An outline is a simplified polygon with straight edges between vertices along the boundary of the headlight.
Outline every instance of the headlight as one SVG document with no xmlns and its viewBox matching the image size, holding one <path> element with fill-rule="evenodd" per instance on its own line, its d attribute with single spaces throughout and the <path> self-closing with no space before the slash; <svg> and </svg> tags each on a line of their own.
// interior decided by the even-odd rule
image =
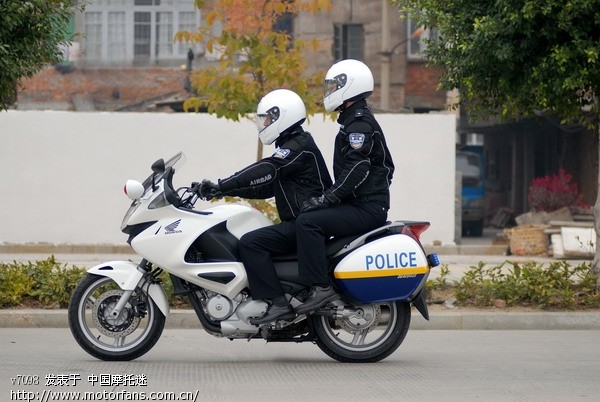
<svg viewBox="0 0 600 402">
<path fill-rule="evenodd" d="M 124 187 L 124 191 L 125 193 L 130 199 L 135 200 L 141 198 L 145 191 L 145 189 L 143 185 L 137 181 L 133 180 L 127 180 L 127 181 Z"/>
</svg>

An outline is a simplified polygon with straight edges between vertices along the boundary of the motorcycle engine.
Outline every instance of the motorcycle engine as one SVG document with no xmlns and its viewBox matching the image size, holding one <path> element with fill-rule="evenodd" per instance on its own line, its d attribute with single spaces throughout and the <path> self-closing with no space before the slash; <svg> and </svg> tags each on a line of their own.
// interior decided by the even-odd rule
<svg viewBox="0 0 600 402">
<path fill-rule="evenodd" d="M 206 310 L 208 314 L 212 319 L 216 321 L 220 321 L 226 319 L 231 316 L 234 310 L 234 306 L 232 301 L 226 297 L 220 294 L 211 292 L 205 304 Z"/>
</svg>

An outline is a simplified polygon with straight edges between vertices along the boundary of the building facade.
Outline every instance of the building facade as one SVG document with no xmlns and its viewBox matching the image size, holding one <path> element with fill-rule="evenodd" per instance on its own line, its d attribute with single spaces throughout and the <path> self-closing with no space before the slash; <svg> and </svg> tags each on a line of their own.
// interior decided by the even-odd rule
<svg viewBox="0 0 600 402">
<path fill-rule="evenodd" d="M 205 17 L 211 6 L 212 1 L 207 1 L 203 10 L 196 9 L 193 0 L 92 0 L 87 2 L 84 11 L 75 16 L 75 31 L 78 35 L 70 48 L 65 50 L 69 62 L 60 65 L 48 67 L 32 78 L 24 81 L 18 96 L 18 109 L 103 110 L 150 110 L 159 101 L 175 97 L 184 98 L 189 85 L 186 81 L 187 69 L 198 69 L 217 62 L 219 55 L 217 51 L 209 52 L 203 44 L 174 43 L 173 38 L 177 31 L 194 31 L 199 27 L 206 27 Z M 392 112 L 425 112 L 444 109 L 446 94 L 437 90 L 439 72 L 427 67 L 419 52 L 428 32 L 422 32 L 386 0 L 332 0 L 332 11 L 315 14 L 304 13 L 282 20 L 282 27 L 297 39 L 320 39 L 320 50 L 310 55 L 309 72 L 317 70 L 325 71 L 336 61 L 346 58 L 354 58 L 364 61 L 373 71 L 376 86 L 372 100 L 373 107 L 379 111 Z M 208 28 L 217 35 L 221 27 L 217 24 Z"/>
<path fill-rule="evenodd" d="M 75 32 L 79 34 L 71 47 L 65 50 L 68 61 L 60 65 L 48 67 L 32 78 L 23 81 L 15 107 L 19 109 L 51 109 L 85 111 L 99 110 L 116 111 L 174 111 L 170 105 L 176 104 L 189 95 L 188 70 L 196 70 L 218 62 L 219 51 L 209 52 L 204 44 L 174 43 L 173 37 L 177 31 L 193 31 L 200 27 L 206 27 L 206 17 L 212 6 L 212 0 L 207 0 L 203 9 L 196 9 L 193 0 L 89 0 L 83 12 L 74 17 Z M 326 71 L 334 62 L 348 57 L 365 61 L 374 74 L 375 90 L 369 102 L 378 113 L 393 112 L 424 113 L 444 110 L 450 95 L 437 89 L 441 71 L 427 66 L 421 54 L 426 38 L 435 38 L 435 33 L 416 26 L 409 16 L 404 15 L 387 0 L 331 0 L 331 11 L 314 14 L 305 13 L 281 19 L 278 28 L 287 31 L 296 39 L 308 40 L 319 39 L 319 49 L 307 55 L 309 72 Z M 466 145 L 459 140 L 472 133 L 483 135 L 483 152 L 486 158 L 487 201 L 486 210 L 489 223 L 499 208 L 508 208 L 516 215 L 528 211 L 527 193 L 531 179 L 553 173 L 563 166 L 576 178 L 587 203 L 592 203 L 596 196 L 598 159 L 594 152 L 596 138 L 588 133 L 566 129 L 550 122 L 524 122 L 514 125 L 485 124 L 471 125 L 467 115 L 460 117 L 457 146 Z M 217 24 L 207 28 L 217 36 L 221 27 Z"/>
</svg>

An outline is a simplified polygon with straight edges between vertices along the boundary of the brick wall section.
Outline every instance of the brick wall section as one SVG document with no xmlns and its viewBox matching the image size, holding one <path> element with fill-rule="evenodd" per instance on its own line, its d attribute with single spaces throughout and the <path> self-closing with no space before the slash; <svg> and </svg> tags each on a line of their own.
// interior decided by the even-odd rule
<svg viewBox="0 0 600 402">
<path fill-rule="evenodd" d="M 446 101 L 446 92 L 437 90 L 437 86 L 441 75 L 441 71 L 435 68 L 427 67 L 426 63 L 422 62 L 409 62 L 407 68 L 407 74 L 405 91 L 406 103 L 407 107 L 412 108 L 416 107 L 434 109 L 444 109 L 444 105 Z"/>
<path fill-rule="evenodd" d="M 62 102 L 71 103 L 73 94 L 84 94 L 90 96 L 98 110 L 113 110 L 125 106 L 137 104 L 149 99 L 163 96 L 173 93 L 184 94 L 183 87 L 184 73 L 179 69 L 139 68 L 101 69 L 77 68 L 72 73 L 62 74 L 54 68 L 50 67 L 43 70 L 30 79 L 22 80 L 23 87 L 18 94 L 18 102 Z"/>
<path fill-rule="evenodd" d="M 183 85 L 184 73 L 179 69 L 151 68 L 121 68 L 117 69 L 103 68 L 99 69 L 79 68 L 70 73 L 62 74 L 50 66 L 31 78 L 23 80 L 23 88 L 19 91 L 18 98 L 19 102 L 72 103 L 72 94 L 86 94 L 93 100 L 97 110 L 113 110 L 123 107 L 140 103 L 146 100 L 174 93 L 184 96 Z M 443 109 L 446 98 L 445 92 L 436 90 L 441 71 L 427 67 L 425 63 L 418 62 L 408 64 L 405 92 L 406 105 L 410 108 L 414 107 L 436 109 Z M 392 88 L 390 95 L 392 103 L 396 108 L 404 102 L 396 96 L 400 93 Z M 370 102 L 379 103 L 379 93 L 377 89 Z"/>
</svg>

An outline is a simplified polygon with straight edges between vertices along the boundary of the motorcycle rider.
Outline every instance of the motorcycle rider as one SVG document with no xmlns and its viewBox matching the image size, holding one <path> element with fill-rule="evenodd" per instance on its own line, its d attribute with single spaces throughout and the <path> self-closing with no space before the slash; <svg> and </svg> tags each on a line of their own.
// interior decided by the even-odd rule
<svg viewBox="0 0 600 402">
<path fill-rule="evenodd" d="M 217 184 L 205 179 L 202 183 L 199 192 L 201 197 L 208 200 L 225 196 L 236 196 L 261 200 L 274 196 L 281 223 L 258 229 L 246 234 L 240 239 L 239 246 L 240 257 L 246 269 L 253 299 L 263 299 L 269 304 L 264 315 L 250 319 L 251 323 L 256 325 L 272 322 L 278 319 L 289 319 L 295 316 L 278 278 L 271 255 L 296 252 L 296 230 L 294 222 L 299 215 L 302 204 L 309 199 L 321 195 L 326 189 L 331 187 L 332 182 L 323 157 L 310 134 L 302 129 L 302 124 L 306 118 L 306 109 L 302 100 L 295 92 L 285 89 L 277 89 L 264 96 L 258 104 L 255 118 L 261 142 L 267 146 L 274 142 L 277 149 L 273 155 L 250 165 L 229 177 L 220 179 Z"/>
<path fill-rule="evenodd" d="M 300 215 L 296 221 L 300 276 L 313 283 L 307 300 L 295 309 L 298 314 L 310 312 L 339 297 L 329 283 L 326 261 L 325 240 L 332 236 L 344 236 L 366 232 L 385 224 L 390 204 L 389 188 L 394 170 L 394 165 L 381 128 L 365 100 L 373 93 L 374 81 L 369 67 L 357 60 L 347 59 L 334 64 L 327 72 L 325 79 L 324 107 L 329 112 L 338 111 L 340 128 L 335 139 L 333 168 L 335 183 L 318 196 L 313 196 L 303 204 Z"/>
</svg>

